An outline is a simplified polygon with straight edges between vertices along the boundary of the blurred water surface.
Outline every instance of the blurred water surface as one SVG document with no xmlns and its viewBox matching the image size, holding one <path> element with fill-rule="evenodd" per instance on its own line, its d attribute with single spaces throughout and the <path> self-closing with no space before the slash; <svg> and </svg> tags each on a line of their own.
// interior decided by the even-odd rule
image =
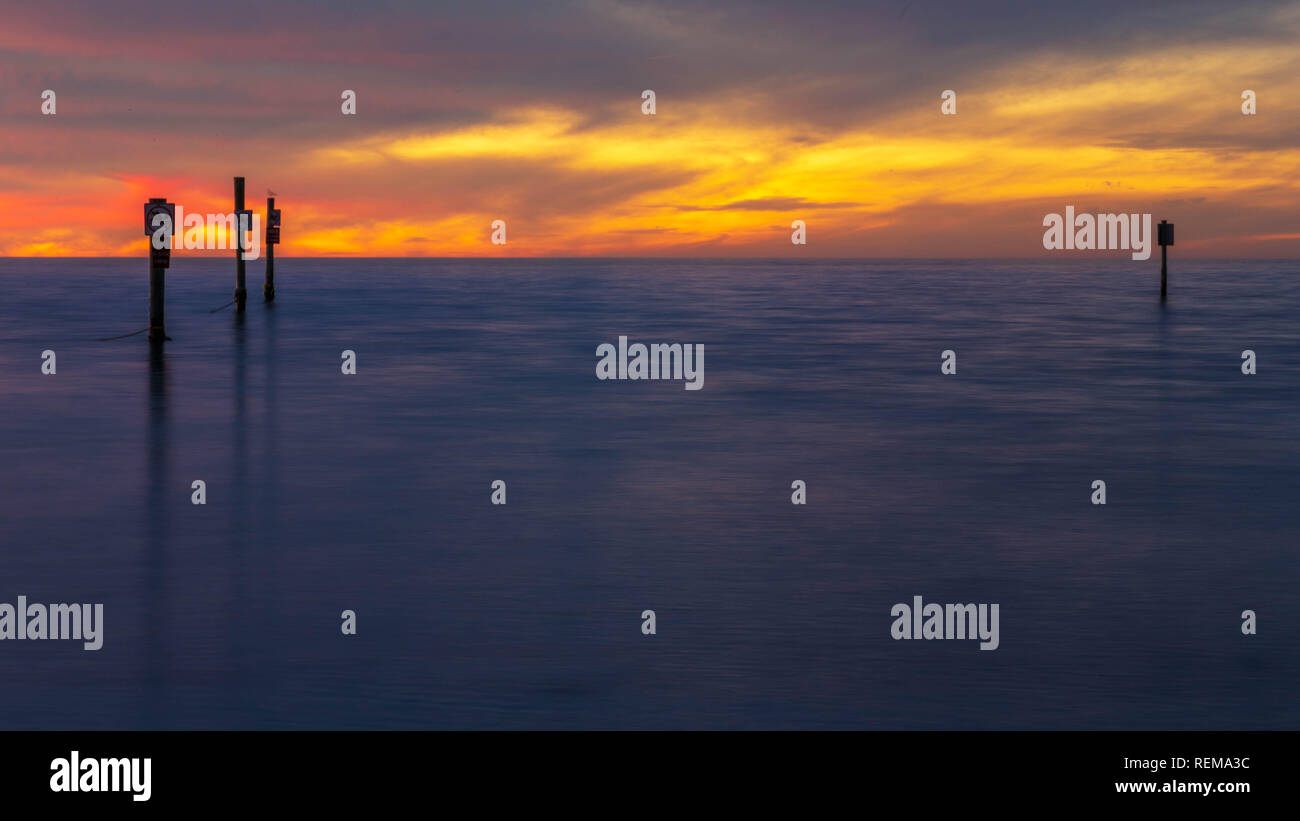
<svg viewBox="0 0 1300 821">
<path fill-rule="evenodd" d="M 249 265 L 249 312 L 207 312 L 231 298 L 232 263 L 178 258 L 168 274 L 168 345 L 154 357 L 143 337 L 94 342 L 147 324 L 147 270 L 143 260 L 0 260 L 0 601 L 104 602 L 104 649 L 85 653 L 78 642 L 0 642 L 0 727 L 27 728 L 1300 728 L 1297 542 L 1300 480 L 1300 289 L 1290 262 L 1177 262 L 1167 305 L 1158 302 L 1158 267 L 1124 260 L 917 262 L 602 260 L 279 260 L 275 306 L 258 303 L 261 264 Z M 982 653 L 972 641 L 891 641 L 889 608 L 916 595 L 933 602 L 999 602 L 1001 648 Z M 681 381 L 599 382 L 594 349 L 616 339 L 705 345 L 705 389 L 685 392 Z M 1259 635 L 1240 635 L 1240 612 L 1257 610 Z M 508 482 L 508 505 L 488 504 L 493 479 Z M 958 352 L 958 375 L 939 375 L 942 350 Z M 789 504 L 793 479 L 808 482 L 808 505 Z M 1089 504 L 1093 479 L 1108 482 L 1108 505 Z M 340 635 L 341 610 L 358 613 L 358 635 Z M 657 611 L 658 636 L 640 634 L 642 610 Z M 40 375 L 42 350 L 57 351 L 58 375 Z M 1259 374 L 1242 376 L 1239 356 L 1256 350 Z M 190 504 L 192 480 L 207 482 L 207 506 Z M 358 374 L 340 374 L 342 350 L 357 352 Z"/>
</svg>

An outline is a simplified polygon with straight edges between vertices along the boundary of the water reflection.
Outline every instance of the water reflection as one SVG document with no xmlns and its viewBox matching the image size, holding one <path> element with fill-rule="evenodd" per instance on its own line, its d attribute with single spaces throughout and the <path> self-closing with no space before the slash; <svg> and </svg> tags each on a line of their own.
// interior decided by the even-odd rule
<svg viewBox="0 0 1300 821">
<path fill-rule="evenodd" d="M 142 508 L 147 536 L 141 603 L 145 652 L 143 688 L 149 696 L 139 702 L 142 713 L 140 725 L 147 726 L 157 725 L 158 712 L 167 694 L 167 672 L 173 668 L 166 630 L 170 617 L 166 580 L 168 570 L 167 551 L 170 535 L 170 507 L 172 494 L 184 490 L 172 487 L 168 399 L 169 381 L 163 341 L 148 343 L 148 449 L 147 453 L 148 503 Z"/>
<path fill-rule="evenodd" d="M 248 352 L 247 343 L 248 325 L 245 312 L 236 312 L 235 316 L 232 361 L 231 463 L 229 496 L 231 501 L 227 568 L 230 574 L 230 597 L 226 611 L 232 615 L 226 637 L 232 670 L 244 681 L 254 669 L 249 643 L 245 639 L 255 627 L 249 605 L 251 599 L 249 587 L 250 564 L 253 555 L 250 550 L 248 449 L 249 443 L 247 403 Z"/>
</svg>

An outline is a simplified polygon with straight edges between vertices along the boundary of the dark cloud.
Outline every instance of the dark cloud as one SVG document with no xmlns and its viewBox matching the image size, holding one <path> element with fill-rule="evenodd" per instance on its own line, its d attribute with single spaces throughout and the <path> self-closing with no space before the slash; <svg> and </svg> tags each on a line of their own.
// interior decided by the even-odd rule
<svg viewBox="0 0 1300 821">
<path fill-rule="evenodd" d="M 746 117 L 802 122 L 833 130 L 887 115 L 959 82 L 973 88 L 981 75 L 1033 55 L 1114 55 L 1182 43 L 1193 60 L 1198 46 L 1240 39 L 1262 46 L 1293 34 L 1273 26 L 1271 15 L 1290 4 L 1276 0 L 1238 2 L 1097 0 L 1067 3 L 947 0 L 915 0 L 902 16 L 903 2 L 769 2 L 750 0 L 688 4 L 613 0 L 437 2 L 232 2 L 213 4 L 179 0 L 161 12 L 150 5 L 50 2 L 9 9 L 0 38 L 0 62 L 7 79 L 0 102 L 29 104 L 30 84 L 56 83 L 100 113 L 155 111 L 167 126 L 180 130 L 210 127 L 217 118 L 246 127 L 258 124 L 289 136 L 308 136 L 302 117 L 337 102 L 337 89 L 357 89 L 362 120 L 314 124 L 317 134 L 334 137 L 345 127 L 379 130 L 412 125 L 447 126 L 485 119 L 503 108 L 545 102 L 595 113 L 637 98 L 642 88 L 655 88 L 663 106 L 729 98 Z"/>
</svg>

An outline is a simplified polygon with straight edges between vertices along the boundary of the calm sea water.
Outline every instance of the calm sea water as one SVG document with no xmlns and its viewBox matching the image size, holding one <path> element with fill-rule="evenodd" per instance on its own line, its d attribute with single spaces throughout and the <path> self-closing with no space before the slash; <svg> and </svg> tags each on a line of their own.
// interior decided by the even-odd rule
<svg viewBox="0 0 1300 821">
<path fill-rule="evenodd" d="M 85 653 L 77 642 L 0 642 L 0 727 L 25 728 L 1300 728 L 1300 423 L 1300 291 L 1293 262 L 1174 263 L 1170 302 L 1159 304 L 1157 262 L 991 262 L 279 260 L 277 304 L 260 303 L 261 264 L 251 265 L 248 314 L 208 313 L 231 297 L 231 262 L 179 259 L 168 274 L 166 353 L 152 359 L 145 338 L 91 341 L 145 327 L 147 280 L 144 260 L 0 260 L 0 601 L 104 602 L 104 649 Z M 681 382 L 598 382 L 595 347 L 622 334 L 634 341 L 704 343 L 705 389 L 685 392 Z M 1001 648 L 982 653 L 972 641 L 892 641 L 890 607 L 916 595 L 934 602 L 999 602 Z M 958 352 L 958 376 L 939 375 L 941 350 Z M 1240 634 L 1241 610 L 1258 612 L 1258 636 Z M 508 505 L 489 504 L 492 480 L 508 482 Z M 789 503 L 794 478 L 808 482 L 808 506 Z M 340 635 L 341 610 L 358 613 L 358 635 Z M 1108 505 L 1090 505 L 1092 480 L 1108 482 Z M 358 375 L 340 374 L 341 350 L 357 351 Z M 57 376 L 40 375 L 42 350 L 57 351 Z M 1241 375 L 1240 353 L 1257 351 L 1259 374 Z M 192 480 L 207 481 L 207 506 L 190 504 Z M 657 636 L 640 634 L 642 610 L 657 611 Z"/>
</svg>

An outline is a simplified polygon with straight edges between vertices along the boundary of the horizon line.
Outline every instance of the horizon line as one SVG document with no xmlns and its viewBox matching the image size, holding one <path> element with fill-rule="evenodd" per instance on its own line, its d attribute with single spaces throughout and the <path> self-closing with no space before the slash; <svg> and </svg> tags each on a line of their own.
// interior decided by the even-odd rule
<svg viewBox="0 0 1300 821">
<path fill-rule="evenodd" d="M 473 260 L 498 262 L 516 260 L 551 260 L 555 261 L 594 260 L 655 261 L 674 260 L 705 261 L 773 261 L 786 262 L 819 261 L 869 262 L 876 261 L 1026 261 L 1052 260 L 1094 261 L 1107 259 L 1129 262 L 1151 262 L 1157 259 L 1156 254 L 1146 260 L 1133 260 L 1124 255 L 1104 256 L 1075 253 L 1031 256 L 890 256 L 866 257 L 816 256 L 700 256 L 678 255 L 636 256 L 626 255 L 538 256 L 407 256 L 295 255 L 289 256 L 277 255 L 277 259 L 330 260 Z M 39 256 L 0 255 L 0 260 L 132 260 L 147 261 L 147 255 L 103 255 L 93 256 L 73 255 Z M 1183 261 L 1260 261 L 1299 262 L 1300 257 L 1287 257 L 1247 256 L 1241 257 L 1211 256 L 1203 257 L 1183 254 L 1178 257 Z M 230 262 L 230 256 L 205 255 L 179 258 L 187 261 L 208 260 Z M 263 255 L 247 262 L 262 262 L 267 258 Z"/>
</svg>

